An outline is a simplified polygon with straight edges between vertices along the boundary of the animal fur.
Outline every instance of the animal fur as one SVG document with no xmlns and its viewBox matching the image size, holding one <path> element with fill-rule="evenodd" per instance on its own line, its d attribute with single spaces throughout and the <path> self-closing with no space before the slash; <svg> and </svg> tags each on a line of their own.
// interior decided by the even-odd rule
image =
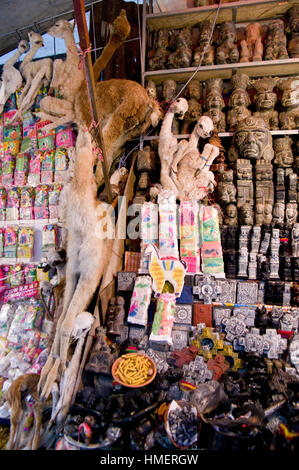
<svg viewBox="0 0 299 470">
<path fill-rule="evenodd" d="M 37 450 L 41 431 L 43 409 L 50 403 L 42 403 L 37 392 L 37 387 L 39 380 L 39 374 L 23 374 L 13 381 L 7 392 L 6 397 L 11 408 L 10 429 L 10 433 L 9 440 L 7 444 L 7 449 L 10 450 L 19 448 L 19 444 L 22 436 L 25 419 L 28 414 L 32 411 L 34 416 L 34 428 L 29 440 L 27 447 L 30 450 Z M 29 395 L 32 400 L 31 407 L 26 399 Z M 57 384 L 53 389 L 53 393 L 57 393 L 58 389 Z"/>
</svg>

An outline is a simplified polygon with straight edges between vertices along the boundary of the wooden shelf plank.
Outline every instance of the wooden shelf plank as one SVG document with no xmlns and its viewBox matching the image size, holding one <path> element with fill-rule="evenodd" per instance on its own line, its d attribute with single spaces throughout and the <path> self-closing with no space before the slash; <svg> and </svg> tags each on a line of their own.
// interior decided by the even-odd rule
<svg viewBox="0 0 299 470">
<path fill-rule="evenodd" d="M 258 20 L 263 20 L 284 15 L 293 5 L 299 5 L 299 0 L 251 0 L 250 3 L 246 1 L 235 2 L 222 4 L 220 8 L 217 23 L 233 21 L 233 12 L 236 8 L 236 22 L 244 22 Z M 213 20 L 215 12 L 217 11 L 218 4 L 204 7 L 191 8 L 177 11 L 172 11 L 160 13 L 155 13 L 146 15 L 146 22 L 150 31 L 161 29 L 174 29 L 186 27 L 191 27 L 198 23 L 207 19 Z"/>
<path fill-rule="evenodd" d="M 194 78 L 203 81 L 207 80 L 209 78 L 214 77 L 226 79 L 230 79 L 234 71 L 237 73 L 246 73 L 248 76 L 253 77 L 299 75 L 299 58 L 287 59 L 271 61 L 249 62 L 245 63 L 225 64 L 210 66 L 202 66 L 198 71 Z M 189 67 L 191 68 L 173 69 L 169 69 L 154 71 L 148 71 L 144 73 L 145 79 L 151 79 L 158 85 L 162 83 L 165 79 L 173 79 L 178 82 L 186 82 L 192 74 L 196 71 L 196 67 Z"/>
<path fill-rule="evenodd" d="M 299 129 L 294 129 L 296 130 L 280 130 L 270 131 L 272 135 L 272 136 L 291 135 L 298 135 L 299 133 Z M 234 132 L 225 132 L 221 133 L 217 133 L 220 138 L 231 137 L 234 135 Z M 151 136 L 147 136 L 142 139 L 145 141 L 157 140 L 159 139 L 159 135 L 153 135 Z M 179 134 L 174 136 L 177 138 L 180 139 L 188 139 L 190 136 L 190 134 Z"/>
</svg>

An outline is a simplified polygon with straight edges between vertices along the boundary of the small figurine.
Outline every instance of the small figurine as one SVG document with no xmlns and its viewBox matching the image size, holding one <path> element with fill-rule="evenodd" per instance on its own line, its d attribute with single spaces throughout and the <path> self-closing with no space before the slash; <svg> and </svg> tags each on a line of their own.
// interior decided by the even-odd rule
<svg viewBox="0 0 299 470">
<path fill-rule="evenodd" d="M 288 168 L 293 166 L 294 160 L 292 149 L 292 139 L 288 136 L 283 136 L 285 137 L 280 137 L 275 139 L 274 142 L 274 149 L 275 155 L 274 164 L 275 164 L 281 168 Z"/>
<path fill-rule="evenodd" d="M 98 327 L 96 331 L 96 340 L 91 352 L 89 360 L 85 367 L 85 370 L 97 374 L 102 374 L 109 375 L 111 372 L 111 368 L 112 364 L 116 358 L 114 354 L 111 353 L 111 350 L 106 341 L 105 337 L 106 337 L 105 331 L 102 327 Z"/>
<path fill-rule="evenodd" d="M 175 80 L 169 79 L 167 79 L 163 81 L 162 86 L 162 97 L 164 101 L 160 103 L 162 108 L 165 113 L 168 111 L 170 103 L 172 102 L 176 95 L 177 89 L 177 84 Z M 174 116 L 172 123 L 172 131 L 175 135 L 179 134 L 179 123 L 178 118 Z"/>
<path fill-rule="evenodd" d="M 240 57 L 240 63 L 244 62 L 257 61 L 262 61 L 263 53 L 263 47 L 261 35 L 262 27 L 260 23 L 254 22 L 256 23 L 251 23 L 246 26 L 245 35 L 245 39 L 241 41 L 240 45 L 241 49 Z"/>
<path fill-rule="evenodd" d="M 278 84 L 278 88 L 282 91 L 281 103 L 284 109 L 279 115 L 279 120 L 281 129 L 297 129 L 299 126 L 299 79 L 295 77 L 291 77 L 286 79 L 282 79 Z"/>
<path fill-rule="evenodd" d="M 158 31 L 158 35 L 156 43 L 155 52 L 153 56 L 149 60 L 149 70 L 157 70 L 164 69 L 166 64 L 167 59 L 170 53 L 170 51 L 168 48 L 169 34 L 168 30 L 164 29 L 162 29 Z"/>
<path fill-rule="evenodd" d="M 287 32 L 291 34 L 291 38 L 288 43 L 288 49 L 289 57 L 292 58 L 298 58 L 299 56 L 299 8 L 298 6 L 294 6 L 288 11 L 289 19 L 287 28 Z"/>
<path fill-rule="evenodd" d="M 295 257 L 299 257 L 299 223 L 295 223 L 293 226 L 292 231 L 292 256 Z"/>
<path fill-rule="evenodd" d="M 188 102 L 188 109 L 185 114 L 184 119 L 182 124 L 181 133 L 184 134 L 190 134 L 192 131 L 198 120 L 202 114 L 202 107 L 200 103 L 201 95 L 201 85 L 199 80 L 194 79 L 189 82 L 186 88 L 185 96 Z"/>
<path fill-rule="evenodd" d="M 253 226 L 254 224 L 254 216 L 253 207 L 249 204 L 243 204 L 239 209 L 239 220 L 240 224 L 249 226 Z"/>
<path fill-rule="evenodd" d="M 278 77 L 273 78 L 271 77 L 265 77 L 251 82 L 257 93 L 255 99 L 255 103 L 258 110 L 252 115 L 262 118 L 268 125 L 271 130 L 275 130 L 279 128 L 278 112 L 274 110 L 275 105 L 277 101 L 277 95 L 273 90 L 279 80 Z"/>
<path fill-rule="evenodd" d="M 218 64 L 233 63 L 237 63 L 239 60 L 239 52 L 236 43 L 236 30 L 235 26 L 233 22 L 227 22 L 219 25 L 219 38 L 218 42 L 219 46 L 217 47 L 216 54 L 216 63 Z"/>
<path fill-rule="evenodd" d="M 233 183 L 233 170 L 228 170 L 223 172 L 219 173 L 219 177 L 217 187 L 217 193 L 218 199 L 221 205 L 223 205 L 236 202 L 236 188 L 234 184 Z"/>
<path fill-rule="evenodd" d="M 271 21 L 268 25 L 267 36 L 265 41 L 265 45 L 264 60 L 273 60 L 288 59 L 288 52 L 286 47 L 287 43 L 287 39 L 284 33 L 284 23 L 282 19 L 276 19 Z"/>
<path fill-rule="evenodd" d="M 205 20 L 198 24 L 199 32 L 199 44 L 195 50 L 193 58 L 192 66 L 198 66 L 201 60 L 204 49 L 205 53 L 202 60 L 201 65 L 206 66 L 213 65 L 214 63 L 215 50 L 214 46 L 210 45 L 207 47 L 209 43 L 210 37 L 212 30 L 212 24 L 210 20 Z"/>
<path fill-rule="evenodd" d="M 149 97 L 155 100 L 157 99 L 157 91 L 155 82 L 152 80 L 148 80 L 147 83 L 146 87 L 146 91 Z"/>
<path fill-rule="evenodd" d="M 286 220 L 286 225 L 288 226 L 292 226 L 297 222 L 298 212 L 297 207 L 297 203 L 287 203 L 286 206 L 286 214 L 285 212 Z"/>
<path fill-rule="evenodd" d="M 124 306 L 125 301 L 123 297 L 118 296 L 110 299 L 108 308 L 106 321 L 107 325 L 107 335 L 120 336 L 123 325 L 125 313 Z"/>
<path fill-rule="evenodd" d="M 204 114 L 204 116 L 208 116 L 212 119 L 216 132 L 225 132 L 226 128 L 226 124 L 225 115 L 222 111 L 224 107 L 224 101 L 222 95 L 222 89 L 223 83 L 222 79 L 216 78 L 211 78 L 206 81 L 206 86 L 207 88 L 205 102 L 205 107 L 207 111 Z"/>
<path fill-rule="evenodd" d="M 255 194 L 256 206 L 255 215 L 256 225 L 269 224 L 272 222 L 272 216 L 274 200 L 274 187 L 272 179 L 273 177 L 273 170 L 272 166 L 270 162 L 263 162 L 262 160 L 258 160 L 256 164 L 255 171 Z"/>
<path fill-rule="evenodd" d="M 224 213 L 224 221 L 223 219 L 224 225 L 233 226 L 237 226 L 238 224 L 238 213 L 237 208 L 234 204 L 230 204 L 225 208 Z"/>
<path fill-rule="evenodd" d="M 191 61 L 192 57 L 191 40 L 191 30 L 188 28 L 184 28 L 179 31 L 176 37 L 175 42 L 175 51 L 169 55 L 166 64 L 168 68 L 185 68 L 190 66 Z"/>
<path fill-rule="evenodd" d="M 152 173 L 155 169 L 157 160 L 156 152 L 148 145 L 143 148 L 143 149 L 138 151 L 136 164 L 136 168 L 139 176 L 138 181 L 138 189 L 145 190 L 149 188 L 151 181 L 150 177 Z"/>
<path fill-rule="evenodd" d="M 250 104 L 250 99 L 248 94 L 246 90 L 250 83 L 249 77 L 245 74 L 236 74 L 232 76 L 231 81 L 233 85 L 233 90 L 230 96 L 228 104 L 230 108 L 227 115 L 228 131 L 234 131 L 236 126 L 238 122 L 250 116 L 251 116 L 251 111 L 247 109 Z"/>
<path fill-rule="evenodd" d="M 272 213 L 273 219 L 273 223 L 276 224 L 282 224 L 284 223 L 285 209 L 285 204 L 282 202 L 277 202 L 274 204 L 273 211 L 273 215 Z"/>
</svg>

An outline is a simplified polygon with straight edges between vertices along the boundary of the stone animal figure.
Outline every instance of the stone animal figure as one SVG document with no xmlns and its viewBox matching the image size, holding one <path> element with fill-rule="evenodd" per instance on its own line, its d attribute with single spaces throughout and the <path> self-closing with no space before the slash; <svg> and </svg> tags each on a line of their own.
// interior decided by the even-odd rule
<svg viewBox="0 0 299 470">
<path fill-rule="evenodd" d="M 27 40 L 21 40 L 18 45 L 17 51 L 15 53 L 11 58 L 7 60 L 3 67 L 3 71 L 1 77 L 2 81 L 0 89 L 0 115 L 3 111 L 4 105 L 12 93 L 15 93 L 22 86 L 23 80 L 22 76 L 19 70 L 14 67 L 14 65 L 22 54 L 26 53 L 29 49 L 29 46 Z"/>
<path fill-rule="evenodd" d="M 15 119 L 30 109 L 40 88 L 49 85 L 52 77 L 53 63 L 52 59 L 48 58 L 38 60 L 33 62 L 32 60 L 38 50 L 44 46 L 43 39 L 41 35 L 32 31 L 29 31 L 28 35 L 31 48 L 20 65 L 20 70 L 25 81 L 25 85 L 19 99 L 19 109 Z"/>
<path fill-rule="evenodd" d="M 10 429 L 10 433 L 9 440 L 7 444 L 7 450 L 18 449 L 27 414 L 32 412 L 34 416 L 34 428 L 26 447 L 30 450 L 37 450 L 40 436 L 42 421 L 43 409 L 51 404 L 48 402 L 41 402 L 40 398 L 37 392 L 37 386 L 40 378 L 38 374 L 23 374 L 13 381 L 6 394 L 6 398 L 11 408 Z M 57 398 L 58 388 L 56 382 L 52 388 L 53 405 Z"/>
<path fill-rule="evenodd" d="M 61 196 L 62 211 L 63 213 L 61 218 L 67 228 L 67 248 L 66 283 L 63 304 L 63 309 L 58 321 L 54 340 L 49 357 L 42 371 L 39 388 L 45 387 L 42 394 L 43 397 L 48 395 L 57 376 L 65 370 L 72 331 L 76 317 L 85 310 L 92 298 L 102 275 L 108 264 L 108 258 L 109 254 L 105 244 L 107 240 L 97 234 L 97 229 L 100 218 L 99 211 L 107 205 L 97 202 L 96 195 L 97 190 L 94 180 L 93 170 L 94 160 L 90 134 L 80 127 L 77 139 L 73 162 L 70 162 L 68 178 L 65 182 Z"/>
</svg>

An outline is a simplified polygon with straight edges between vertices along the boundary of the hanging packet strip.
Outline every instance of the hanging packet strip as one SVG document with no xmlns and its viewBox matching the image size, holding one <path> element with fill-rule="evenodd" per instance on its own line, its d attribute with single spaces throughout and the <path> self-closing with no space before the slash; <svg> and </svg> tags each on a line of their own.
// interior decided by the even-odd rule
<svg viewBox="0 0 299 470">
<path fill-rule="evenodd" d="M 29 163 L 29 165 L 28 184 L 32 186 L 36 186 L 36 185 L 40 184 L 40 178 L 41 164 L 42 152 L 38 151 L 35 151 L 31 156 Z"/>
<path fill-rule="evenodd" d="M 72 126 L 64 127 L 61 126 L 56 128 L 56 147 L 60 147 L 65 149 L 67 148 L 74 147 L 75 145 L 75 135 Z"/>
<path fill-rule="evenodd" d="M 144 253 L 146 249 L 149 244 L 153 244 L 154 246 L 158 247 L 159 230 L 159 225 L 158 208 L 157 204 L 150 202 L 145 202 L 141 208 L 141 226 L 140 230 L 141 242 L 141 252 L 140 267 L 144 272 L 148 271 L 148 262 L 146 257 L 144 257 Z"/>
<path fill-rule="evenodd" d="M 200 205 L 199 214 L 199 221 L 202 245 L 201 249 L 202 259 L 202 270 L 204 274 L 210 274 L 219 277 L 225 277 L 224 269 L 223 256 L 221 242 L 221 236 L 219 226 L 217 209 L 211 206 Z"/>
<path fill-rule="evenodd" d="M 18 234 L 18 240 L 17 257 L 20 258 L 27 258 L 28 260 L 32 258 L 33 257 L 34 235 L 34 231 L 35 230 L 30 227 L 20 227 Z"/>
<path fill-rule="evenodd" d="M 19 153 L 16 158 L 16 165 L 14 175 L 14 184 L 17 186 L 22 186 L 26 184 L 27 177 L 29 169 L 29 163 L 30 155 L 27 153 Z"/>
<path fill-rule="evenodd" d="M 174 194 L 170 191 L 163 190 L 158 196 L 159 214 L 159 250 L 161 258 L 166 257 L 172 257 L 178 259 L 179 255 L 178 253 L 177 226 L 177 215 L 176 198 Z"/>
<path fill-rule="evenodd" d="M 41 183 L 48 184 L 52 183 L 53 182 L 54 170 L 54 152 L 52 151 L 46 151 L 45 153 L 44 151 L 41 161 Z"/>
<path fill-rule="evenodd" d="M 6 191 L 4 188 L 0 188 L 0 221 L 5 221 L 6 219 L 6 206 L 7 196 Z"/>
<path fill-rule="evenodd" d="M 150 276 L 137 276 L 135 280 L 134 289 L 132 294 L 130 307 L 127 319 L 128 323 L 136 324 L 144 326 L 147 326 L 148 318 L 148 308 L 150 303 L 152 290 L 152 280 Z"/>
<path fill-rule="evenodd" d="M 60 194 L 62 189 L 62 185 L 58 184 L 56 184 L 51 187 L 49 187 L 49 191 L 48 195 L 49 199 L 49 218 L 52 219 L 58 219 L 59 213 L 59 202 Z"/>
<path fill-rule="evenodd" d="M 6 214 L 6 220 L 9 221 L 14 221 L 19 220 L 19 214 L 20 198 L 19 191 L 17 187 L 14 187 L 7 190 Z"/>
<path fill-rule="evenodd" d="M 35 194 L 34 213 L 35 219 L 48 219 L 49 215 L 48 202 L 48 187 L 45 185 L 38 185 L 35 190 Z"/>
<path fill-rule="evenodd" d="M 162 344 L 166 344 L 169 346 L 173 346 L 172 337 L 172 329 L 174 321 L 175 309 L 175 295 L 170 293 L 163 293 L 157 300 L 156 310 L 149 340 L 151 342 Z"/>
<path fill-rule="evenodd" d="M 57 148 L 55 154 L 55 172 L 54 181 L 58 183 L 63 183 L 67 169 L 68 165 L 68 154 L 67 150 L 62 148 Z"/>
<path fill-rule="evenodd" d="M 22 187 L 24 188 L 20 188 L 20 220 L 33 220 L 34 218 L 34 188 L 28 187 Z"/>
<path fill-rule="evenodd" d="M 2 161 L 1 169 L 2 171 L 2 185 L 5 187 L 9 187 L 13 186 L 14 178 L 15 161 L 15 157 L 9 154 L 4 154 Z"/>
<path fill-rule="evenodd" d="M 187 265 L 187 272 L 197 273 L 200 269 L 200 261 L 198 253 L 199 234 L 198 223 L 198 213 L 199 209 L 196 201 L 182 201 L 180 204 L 180 255 L 181 259 L 185 261 Z"/>
<path fill-rule="evenodd" d="M 17 252 L 17 243 L 18 227 L 6 227 L 4 233 L 4 257 L 7 258 L 16 258 Z"/>
</svg>

